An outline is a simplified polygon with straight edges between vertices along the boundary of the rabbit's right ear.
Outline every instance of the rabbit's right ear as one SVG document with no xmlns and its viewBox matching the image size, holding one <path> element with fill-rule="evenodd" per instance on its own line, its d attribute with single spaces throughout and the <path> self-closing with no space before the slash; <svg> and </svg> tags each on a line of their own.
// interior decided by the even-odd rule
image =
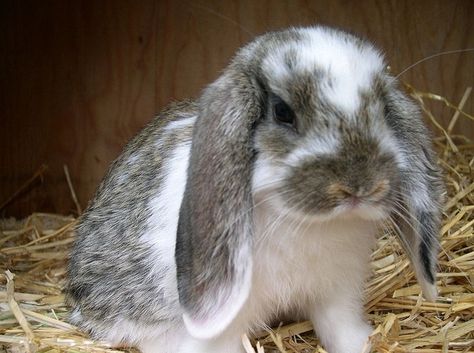
<svg viewBox="0 0 474 353">
<path fill-rule="evenodd" d="M 404 167 L 401 172 L 401 180 L 400 191 L 396 203 L 395 217 L 399 238 L 413 265 L 419 283 L 426 298 L 432 301 L 436 300 L 437 293 L 436 286 L 436 269 L 439 246 L 438 235 L 440 227 L 442 205 L 444 189 L 441 174 L 436 163 L 436 159 L 432 150 L 428 131 L 424 125 L 418 108 L 393 85 L 387 93 L 386 118 L 400 141 L 401 146 L 405 150 Z"/>
<path fill-rule="evenodd" d="M 261 115 L 261 90 L 250 70 L 237 70 L 234 62 L 234 70 L 230 70 L 214 83 L 207 88 L 200 100 L 199 114 L 194 128 L 186 187 L 181 207 L 177 234 L 176 255 L 178 286 L 180 302 L 184 312 L 184 320 L 189 333 L 195 337 L 204 339 L 214 337 L 228 327 L 240 310 L 248 296 L 251 284 L 252 262 L 252 212 L 251 177 L 254 154 L 252 143 L 253 127 Z"/>
</svg>

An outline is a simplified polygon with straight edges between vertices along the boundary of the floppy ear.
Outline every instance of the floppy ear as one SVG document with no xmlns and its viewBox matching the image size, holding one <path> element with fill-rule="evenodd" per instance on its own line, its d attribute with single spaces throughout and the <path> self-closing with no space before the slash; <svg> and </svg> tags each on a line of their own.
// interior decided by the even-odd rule
<svg viewBox="0 0 474 353">
<path fill-rule="evenodd" d="M 260 90 L 250 73 L 230 71 L 206 89 L 199 103 L 199 114 L 194 128 L 186 187 L 181 207 L 177 234 L 176 255 L 178 287 L 180 303 L 184 310 L 184 322 L 191 335 L 202 339 L 214 337 L 223 331 L 233 320 L 246 300 L 250 291 L 252 267 L 252 213 L 251 176 L 254 153 L 252 142 L 252 132 L 254 124 L 261 114 L 260 101 Z"/>
<path fill-rule="evenodd" d="M 392 87 L 387 94 L 386 110 L 385 114 L 387 121 L 394 131 L 403 153 L 403 164 L 401 174 L 401 183 L 399 197 L 397 201 L 398 207 L 395 212 L 400 240 L 412 263 L 419 283 L 426 299 L 434 301 L 437 295 L 437 291 L 435 282 L 436 278 L 437 257 L 439 248 L 438 234 L 440 229 L 441 206 L 444 189 L 442 179 L 431 146 L 431 136 L 423 123 L 421 115 L 417 107 L 399 91 Z"/>
</svg>

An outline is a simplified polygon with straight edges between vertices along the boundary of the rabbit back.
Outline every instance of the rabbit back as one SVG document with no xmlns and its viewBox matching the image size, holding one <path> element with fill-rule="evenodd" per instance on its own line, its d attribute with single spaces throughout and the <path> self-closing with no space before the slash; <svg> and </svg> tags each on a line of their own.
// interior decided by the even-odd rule
<svg viewBox="0 0 474 353">
<path fill-rule="evenodd" d="M 76 231 L 76 238 L 69 264 L 69 280 L 66 290 L 68 303 L 73 307 L 70 321 L 97 338 L 115 342 L 140 340 L 136 333 L 146 336 L 168 330 L 180 320 L 181 312 L 178 299 L 174 253 L 179 210 L 184 189 L 193 127 L 196 115 L 194 103 L 184 102 L 173 106 L 155 119 L 128 144 L 122 154 L 112 165 L 87 209 L 80 219 Z"/>
</svg>

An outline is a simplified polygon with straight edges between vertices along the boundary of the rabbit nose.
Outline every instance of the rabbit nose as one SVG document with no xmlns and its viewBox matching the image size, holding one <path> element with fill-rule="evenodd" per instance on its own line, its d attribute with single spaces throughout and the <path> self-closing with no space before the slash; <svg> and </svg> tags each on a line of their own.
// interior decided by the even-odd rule
<svg viewBox="0 0 474 353">
<path fill-rule="evenodd" d="M 390 183 L 388 179 L 384 179 L 377 182 L 370 188 L 366 188 L 362 186 L 355 187 L 351 187 L 340 183 L 334 183 L 330 185 L 328 189 L 328 193 L 340 197 L 338 198 L 346 199 L 352 204 L 356 205 L 360 203 L 363 199 L 370 199 L 379 200 L 386 195 L 390 187 Z"/>
</svg>

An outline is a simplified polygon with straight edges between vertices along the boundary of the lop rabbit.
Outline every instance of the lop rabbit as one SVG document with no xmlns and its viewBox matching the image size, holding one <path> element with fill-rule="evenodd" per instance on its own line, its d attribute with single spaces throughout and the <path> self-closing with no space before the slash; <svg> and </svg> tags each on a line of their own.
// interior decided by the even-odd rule
<svg viewBox="0 0 474 353">
<path fill-rule="evenodd" d="M 426 299 L 436 299 L 435 277 L 442 184 L 428 133 L 417 107 L 401 92 L 395 79 L 386 72 L 383 56 L 367 42 L 343 31 L 322 27 L 289 29 L 260 36 L 240 50 L 219 78 L 205 89 L 198 100 L 173 104 L 148 125 L 128 145 L 109 170 L 87 210 L 80 219 L 69 267 L 67 298 L 72 308 L 71 321 L 94 337 L 118 344 L 136 345 L 146 353 L 241 353 L 241 334 L 263 327 L 282 316 L 312 320 L 316 333 L 329 353 L 359 353 L 372 330 L 364 318 L 363 293 L 376 233 L 382 224 L 393 220 L 412 263 Z"/>
</svg>

